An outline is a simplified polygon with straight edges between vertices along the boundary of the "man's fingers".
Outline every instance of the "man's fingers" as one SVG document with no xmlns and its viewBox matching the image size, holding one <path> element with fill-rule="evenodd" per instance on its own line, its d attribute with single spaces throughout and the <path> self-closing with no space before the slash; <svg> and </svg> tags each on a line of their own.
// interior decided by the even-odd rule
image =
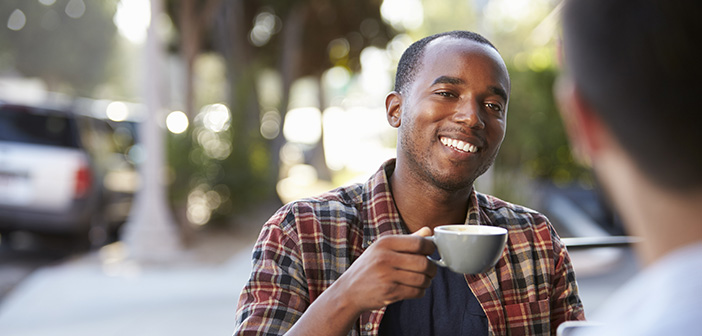
<svg viewBox="0 0 702 336">
<path fill-rule="evenodd" d="M 432 277 L 436 274 L 436 265 L 432 262 L 423 254 L 415 254 L 399 252 L 395 252 L 388 255 L 387 260 L 378 260 L 387 264 L 398 270 L 420 273 L 422 273 Z"/>
<path fill-rule="evenodd" d="M 415 236 L 427 237 L 432 235 L 432 232 L 430 228 L 425 226 L 413 233 L 411 234 Z"/>
<path fill-rule="evenodd" d="M 401 300 L 417 298 L 424 296 L 426 290 L 431 284 L 431 278 L 421 273 L 397 270 L 395 274 L 395 279 L 394 283 L 386 288 L 387 292 L 383 295 L 387 300 L 386 305 L 387 304 Z"/>
<path fill-rule="evenodd" d="M 400 271 L 396 271 L 394 280 L 379 286 L 376 298 L 380 299 L 382 301 L 382 305 L 385 306 L 397 301 L 422 297 L 431 283 L 431 279 L 419 273 Z"/>
<path fill-rule="evenodd" d="M 425 289 L 429 287 L 431 283 L 433 277 L 423 273 L 414 272 L 401 270 L 397 270 L 397 276 L 396 280 L 399 284 L 410 287 L 421 289 Z"/>
<path fill-rule="evenodd" d="M 435 244 L 416 233 L 420 231 L 418 231 L 411 235 L 401 235 L 387 236 L 383 237 L 374 243 L 390 250 L 398 252 L 416 254 L 431 255 L 435 249 Z M 423 232 L 419 234 L 425 234 Z M 426 229 L 430 231 L 427 227 Z"/>
</svg>

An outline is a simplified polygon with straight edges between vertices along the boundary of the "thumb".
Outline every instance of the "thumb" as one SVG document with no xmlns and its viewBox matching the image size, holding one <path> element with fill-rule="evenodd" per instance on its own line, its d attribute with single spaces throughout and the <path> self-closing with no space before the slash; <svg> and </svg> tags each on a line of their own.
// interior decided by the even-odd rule
<svg viewBox="0 0 702 336">
<path fill-rule="evenodd" d="M 428 227 L 425 226 L 418 230 L 413 233 L 411 235 L 423 237 L 427 237 L 432 235 L 432 230 Z"/>
</svg>

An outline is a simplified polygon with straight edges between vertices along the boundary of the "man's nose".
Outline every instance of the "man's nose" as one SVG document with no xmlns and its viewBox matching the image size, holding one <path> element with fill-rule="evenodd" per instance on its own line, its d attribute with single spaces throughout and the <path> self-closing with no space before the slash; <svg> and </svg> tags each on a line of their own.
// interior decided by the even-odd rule
<svg viewBox="0 0 702 336">
<path fill-rule="evenodd" d="M 481 117 L 481 105 L 476 102 L 470 101 L 457 105 L 456 109 L 453 114 L 452 119 L 455 122 L 464 124 L 471 128 L 481 129 L 485 127 L 485 125 Z"/>
</svg>

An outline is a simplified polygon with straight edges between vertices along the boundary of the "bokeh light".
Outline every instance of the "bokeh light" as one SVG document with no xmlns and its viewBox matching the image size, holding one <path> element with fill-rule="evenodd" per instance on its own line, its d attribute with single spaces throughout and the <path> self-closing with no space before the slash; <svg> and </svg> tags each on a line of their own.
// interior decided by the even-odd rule
<svg viewBox="0 0 702 336">
<path fill-rule="evenodd" d="M 189 125 L 188 117 L 184 112 L 180 111 L 173 111 L 169 113 L 166 119 L 166 126 L 168 130 L 172 133 L 176 134 L 180 134 L 186 131 Z"/>
<path fill-rule="evenodd" d="M 228 188 L 224 185 L 218 185 L 211 187 L 206 184 L 200 184 L 188 193 L 187 201 L 186 216 L 189 222 L 198 226 L 206 225 L 210 220 L 212 216 L 212 213 L 229 202 L 230 192 Z"/>
<path fill-rule="evenodd" d="M 219 132 L 227 130 L 230 126 L 231 118 L 230 112 L 227 106 L 218 103 L 205 106 L 202 108 L 200 113 L 203 119 L 203 125 L 208 129 L 214 132 Z"/>
<path fill-rule="evenodd" d="M 65 14 L 74 19 L 78 19 L 82 17 L 85 13 L 86 9 L 86 5 L 83 0 L 70 0 L 67 4 L 65 8 Z"/>
<path fill-rule="evenodd" d="M 350 50 L 350 45 L 347 39 L 343 38 L 340 38 L 333 40 L 329 43 L 328 48 L 328 52 L 331 60 L 336 61 L 347 57 Z"/>
<path fill-rule="evenodd" d="M 117 27 L 120 34 L 133 43 L 142 43 L 146 37 L 146 32 L 151 20 L 151 10 L 149 1 L 137 0 L 120 0 L 117 7 L 117 11 L 114 16 L 114 22 Z"/>
<path fill-rule="evenodd" d="M 376 101 L 382 101 L 382 99 L 391 88 L 392 80 L 390 75 L 391 63 L 387 51 L 374 47 L 368 47 L 363 50 L 361 54 L 361 63 L 362 67 L 361 78 L 361 84 L 365 92 L 372 95 Z"/>
<path fill-rule="evenodd" d="M 187 205 L 186 216 L 189 222 L 196 225 L 200 226 L 206 224 L 209 220 L 211 216 L 211 212 L 207 200 L 207 196 L 205 190 L 208 186 L 202 185 L 197 188 L 191 191 L 187 199 Z"/>
<path fill-rule="evenodd" d="M 196 136 L 197 142 L 201 145 L 205 155 L 210 158 L 218 160 L 224 160 L 230 155 L 233 148 L 229 138 L 221 137 L 218 133 L 206 128 L 197 129 Z"/>
<path fill-rule="evenodd" d="M 273 35 L 279 31 L 282 25 L 279 18 L 272 13 L 264 11 L 257 15 L 254 22 L 254 26 L 250 32 L 249 39 L 252 44 L 259 47 L 267 44 Z"/>
<path fill-rule="evenodd" d="M 422 25 L 424 16 L 423 6 L 420 0 L 384 0 L 381 6 L 381 12 L 383 19 L 389 23 L 395 28 L 400 31 L 414 30 L 418 28 Z"/>
<path fill-rule="evenodd" d="M 340 66 L 335 66 L 328 70 L 324 73 L 323 78 L 324 84 L 334 89 L 341 89 L 348 85 L 351 79 L 351 74 L 347 68 Z"/>
<path fill-rule="evenodd" d="M 324 111 L 324 143 L 326 163 L 329 168 L 338 171 L 343 169 L 364 174 L 375 171 L 380 164 L 389 158 L 395 156 L 394 142 L 386 140 L 395 138 L 395 130 L 388 125 L 385 116 L 385 111 L 381 108 L 374 108 L 356 107 L 346 110 L 339 107 L 330 107 Z M 355 131 L 349 133 L 351 129 Z"/>
<path fill-rule="evenodd" d="M 553 8 L 552 1 L 548 0 L 490 0 L 484 9 L 484 16 L 487 23 L 494 29 L 501 32 L 510 33 L 515 32 L 526 25 L 534 25 L 544 18 L 549 11 Z"/>
<path fill-rule="evenodd" d="M 280 134 L 281 118 L 280 113 L 274 110 L 264 113 L 261 119 L 260 131 L 262 136 L 266 139 L 270 140 L 275 138 Z"/>
<path fill-rule="evenodd" d="M 128 116 L 129 112 L 127 105 L 125 103 L 117 101 L 109 103 L 106 109 L 106 115 L 110 120 L 118 122 L 126 120 Z"/>
<path fill-rule="evenodd" d="M 26 21 L 26 16 L 23 11 L 19 9 L 15 9 L 11 14 L 8 19 L 7 23 L 7 27 L 11 30 L 16 31 L 18 31 L 25 27 Z"/>
<path fill-rule="evenodd" d="M 306 107 L 304 108 L 297 108 L 287 112 L 283 129 L 283 134 L 288 141 L 311 145 L 316 143 L 321 139 L 322 131 L 322 120 L 321 111 L 315 107 Z"/>
</svg>

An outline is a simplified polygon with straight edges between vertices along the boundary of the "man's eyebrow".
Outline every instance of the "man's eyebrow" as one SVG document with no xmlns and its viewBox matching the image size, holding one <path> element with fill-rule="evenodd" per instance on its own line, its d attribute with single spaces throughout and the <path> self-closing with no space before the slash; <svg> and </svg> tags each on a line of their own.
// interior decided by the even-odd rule
<svg viewBox="0 0 702 336">
<path fill-rule="evenodd" d="M 509 100 L 508 99 L 508 95 L 507 92 L 503 89 L 499 87 L 495 86 L 491 86 L 490 89 L 491 92 L 499 96 L 505 101 Z"/>
<path fill-rule="evenodd" d="M 465 81 L 459 78 L 447 76 L 441 76 L 437 78 L 436 78 L 432 84 L 432 86 L 438 84 L 455 84 L 453 85 L 465 84 Z"/>
</svg>

